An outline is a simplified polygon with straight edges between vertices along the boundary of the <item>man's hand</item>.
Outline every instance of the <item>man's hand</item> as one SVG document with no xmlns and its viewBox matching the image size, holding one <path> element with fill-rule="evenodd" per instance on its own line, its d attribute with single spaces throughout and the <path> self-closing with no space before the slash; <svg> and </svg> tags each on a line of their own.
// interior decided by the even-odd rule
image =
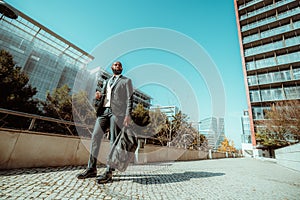
<svg viewBox="0 0 300 200">
<path fill-rule="evenodd" d="M 129 126 L 131 120 L 129 116 L 125 116 L 123 123 L 124 126 L 127 127 Z"/>
<path fill-rule="evenodd" d="M 95 96 L 96 99 L 100 99 L 101 98 L 101 94 L 100 91 L 96 91 Z"/>
</svg>

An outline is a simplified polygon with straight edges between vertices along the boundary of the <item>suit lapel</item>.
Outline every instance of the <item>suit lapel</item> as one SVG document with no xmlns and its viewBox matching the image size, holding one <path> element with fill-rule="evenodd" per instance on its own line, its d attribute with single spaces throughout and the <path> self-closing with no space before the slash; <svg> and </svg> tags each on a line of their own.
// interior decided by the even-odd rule
<svg viewBox="0 0 300 200">
<path fill-rule="evenodd" d="M 121 79 L 122 77 L 122 75 L 120 75 L 111 87 L 112 90 L 118 83 Z"/>
</svg>

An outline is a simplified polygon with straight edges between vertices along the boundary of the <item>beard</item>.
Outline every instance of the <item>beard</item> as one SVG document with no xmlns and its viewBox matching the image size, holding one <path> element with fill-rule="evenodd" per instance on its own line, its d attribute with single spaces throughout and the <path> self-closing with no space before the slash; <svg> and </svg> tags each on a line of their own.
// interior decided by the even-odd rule
<svg viewBox="0 0 300 200">
<path fill-rule="evenodd" d="M 112 70 L 115 75 L 120 75 L 122 72 L 122 70 L 113 70 L 115 69 Z"/>
</svg>

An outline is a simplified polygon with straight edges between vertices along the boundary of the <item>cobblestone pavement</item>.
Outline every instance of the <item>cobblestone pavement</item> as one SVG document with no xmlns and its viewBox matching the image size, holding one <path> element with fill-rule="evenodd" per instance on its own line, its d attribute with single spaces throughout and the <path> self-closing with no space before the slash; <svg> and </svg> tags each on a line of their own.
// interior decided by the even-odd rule
<svg viewBox="0 0 300 200">
<path fill-rule="evenodd" d="M 83 166 L 77 167 L 43 168 L 26 169 L 4 170 L 0 171 L 0 199 L 173 199 L 262 199 L 281 200 L 300 199 L 300 172 L 294 171 L 280 166 L 273 162 L 252 159 L 240 158 L 209 160 L 163 163 L 148 165 L 138 165 L 130 166 L 126 172 L 114 172 L 113 182 L 101 185 L 97 184 L 94 178 L 82 180 L 76 180 L 75 175 L 83 170 Z M 106 169 L 99 166 L 98 171 L 99 174 Z"/>
</svg>

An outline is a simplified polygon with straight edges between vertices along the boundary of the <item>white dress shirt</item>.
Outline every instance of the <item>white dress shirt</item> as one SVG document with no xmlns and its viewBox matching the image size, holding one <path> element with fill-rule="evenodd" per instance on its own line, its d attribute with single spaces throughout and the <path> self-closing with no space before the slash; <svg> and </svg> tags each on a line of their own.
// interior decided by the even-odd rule
<svg viewBox="0 0 300 200">
<path fill-rule="evenodd" d="M 114 76 L 110 78 L 107 85 L 106 91 L 106 95 L 104 101 L 104 107 L 111 107 L 111 102 L 110 104 L 111 97 L 111 93 L 112 89 L 117 81 L 120 75 L 115 75 Z M 111 86 L 111 83 L 113 79 L 113 78 L 115 76 L 115 78 L 114 82 Z"/>
</svg>

